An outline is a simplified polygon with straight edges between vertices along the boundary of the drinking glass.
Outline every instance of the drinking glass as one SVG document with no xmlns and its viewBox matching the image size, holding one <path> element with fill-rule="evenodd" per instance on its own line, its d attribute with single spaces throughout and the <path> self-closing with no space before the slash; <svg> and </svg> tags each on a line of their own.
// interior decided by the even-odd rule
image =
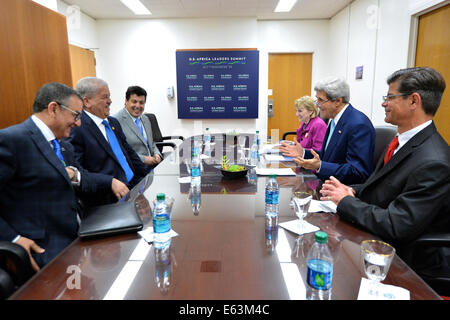
<svg viewBox="0 0 450 320">
<path fill-rule="evenodd" d="M 382 241 L 376 240 L 363 240 L 360 245 L 361 253 L 361 258 L 364 271 L 368 279 L 371 280 L 372 285 L 371 286 L 373 291 L 372 294 L 378 296 L 378 286 L 380 281 L 384 280 L 387 274 L 393 259 L 395 255 L 395 248 L 388 244 Z"/>
<path fill-rule="evenodd" d="M 238 138 L 238 142 L 241 149 L 242 150 L 245 146 L 246 141 L 247 137 L 244 135 L 239 135 Z"/>
</svg>

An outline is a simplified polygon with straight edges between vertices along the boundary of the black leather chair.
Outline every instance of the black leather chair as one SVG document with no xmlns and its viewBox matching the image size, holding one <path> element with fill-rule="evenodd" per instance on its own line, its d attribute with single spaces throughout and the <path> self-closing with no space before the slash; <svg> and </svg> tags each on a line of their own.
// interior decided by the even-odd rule
<svg viewBox="0 0 450 320">
<path fill-rule="evenodd" d="M 389 144 L 395 136 L 397 132 L 397 127 L 389 126 L 375 126 L 376 137 L 375 144 L 373 162 L 374 169 L 379 159 L 383 156 L 386 149 Z"/>
<path fill-rule="evenodd" d="M 6 299 L 36 273 L 32 268 L 29 256 L 25 249 L 19 245 L 8 241 L 0 241 L 0 300 Z"/>
<path fill-rule="evenodd" d="M 151 113 L 145 113 L 145 115 L 149 118 L 152 128 L 152 134 L 153 140 L 155 143 L 157 147 L 163 156 L 164 157 L 166 157 L 169 153 L 170 152 L 163 153 L 163 150 L 164 146 L 170 147 L 174 150 L 176 149 L 177 145 L 176 143 L 168 141 L 169 142 L 163 142 L 167 140 L 172 140 L 176 139 L 184 141 L 184 136 L 162 136 L 162 134 L 159 127 L 158 122 L 155 115 Z"/>
</svg>

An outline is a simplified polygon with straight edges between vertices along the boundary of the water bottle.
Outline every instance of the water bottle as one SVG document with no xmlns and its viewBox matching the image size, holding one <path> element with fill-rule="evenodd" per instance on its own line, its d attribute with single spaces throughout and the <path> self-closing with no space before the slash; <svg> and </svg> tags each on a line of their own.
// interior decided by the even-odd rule
<svg viewBox="0 0 450 320">
<path fill-rule="evenodd" d="M 257 166 L 257 165 L 259 161 L 259 154 L 258 139 L 257 135 L 255 135 L 253 141 L 250 151 L 250 164 L 253 166 Z"/>
<path fill-rule="evenodd" d="M 200 188 L 201 186 L 201 165 L 200 154 L 196 154 L 195 151 L 192 153 L 190 170 L 191 180 L 191 188 Z"/>
<path fill-rule="evenodd" d="M 328 240 L 328 236 L 326 232 L 319 231 L 315 233 L 315 242 L 311 248 L 307 256 L 307 289 L 306 296 L 308 300 L 330 300 L 331 298 L 332 281 L 333 271 L 333 258 L 327 244 Z"/>
<path fill-rule="evenodd" d="M 279 206 L 279 186 L 276 179 L 276 175 L 275 174 L 271 174 L 265 188 L 265 215 L 271 217 L 273 217 L 278 216 Z"/>
<path fill-rule="evenodd" d="M 204 138 L 204 143 L 205 145 L 209 145 L 211 141 L 211 137 L 210 133 L 209 128 L 207 128 L 205 129 Z"/>
<path fill-rule="evenodd" d="M 171 227 L 170 214 L 169 207 L 165 199 L 165 194 L 160 192 L 157 196 L 157 200 L 154 207 L 153 214 L 153 220 L 154 242 L 154 246 L 159 248 L 167 246 L 167 242 L 170 242 L 170 235 Z"/>
<path fill-rule="evenodd" d="M 198 216 L 200 210 L 201 204 L 201 188 L 191 188 L 190 190 L 190 194 L 191 204 L 192 210 L 195 216 Z"/>
</svg>

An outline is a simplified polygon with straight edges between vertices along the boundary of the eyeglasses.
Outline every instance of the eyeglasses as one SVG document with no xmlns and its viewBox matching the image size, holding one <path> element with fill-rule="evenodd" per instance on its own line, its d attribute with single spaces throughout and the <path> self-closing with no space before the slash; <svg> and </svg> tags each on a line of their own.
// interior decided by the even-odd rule
<svg viewBox="0 0 450 320">
<path fill-rule="evenodd" d="M 410 94 L 405 93 L 401 93 L 399 94 L 392 94 L 384 96 L 382 96 L 382 98 L 384 102 L 393 100 L 393 98 L 400 96 L 406 96 Z"/>
<path fill-rule="evenodd" d="M 317 100 L 315 100 L 315 104 L 319 106 L 323 105 L 322 104 L 327 102 L 331 100 L 327 99 L 329 100 L 324 100 L 321 98 L 317 98 Z"/>
<path fill-rule="evenodd" d="M 68 110 L 74 114 L 74 121 L 77 121 L 81 119 L 82 114 L 79 112 L 75 111 L 64 105 L 59 102 L 55 101 L 59 106 L 66 110 Z"/>
</svg>

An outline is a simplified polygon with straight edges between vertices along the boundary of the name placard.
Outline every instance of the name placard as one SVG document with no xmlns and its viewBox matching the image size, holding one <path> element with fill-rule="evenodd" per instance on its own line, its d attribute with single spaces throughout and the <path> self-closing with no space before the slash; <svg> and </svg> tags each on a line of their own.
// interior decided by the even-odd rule
<svg viewBox="0 0 450 320">
<path fill-rule="evenodd" d="M 188 51 L 178 50 L 176 54 L 177 86 L 178 119 L 225 119 L 248 118 L 258 118 L 258 94 L 259 60 L 259 50 L 210 50 Z"/>
</svg>

